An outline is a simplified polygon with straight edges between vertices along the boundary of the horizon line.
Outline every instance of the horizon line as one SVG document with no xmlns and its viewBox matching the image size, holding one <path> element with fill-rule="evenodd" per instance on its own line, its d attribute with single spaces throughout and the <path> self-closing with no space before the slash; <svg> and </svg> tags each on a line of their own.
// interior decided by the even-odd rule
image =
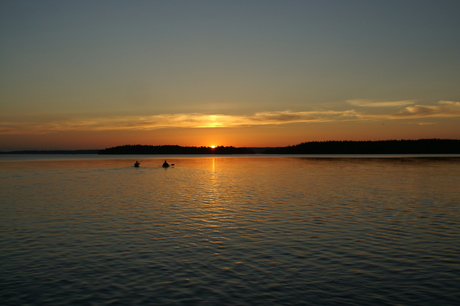
<svg viewBox="0 0 460 306">
<path fill-rule="evenodd" d="M 448 138 L 419 138 L 415 139 L 396 139 L 374 140 L 332 140 L 314 141 L 310 141 L 300 142 L 296 144 L 283 146 L 234 146 L 230 145 L 226 146 L 214 146 L 217 147 L 226 148 L 230 147 L 237 148 L 253 148 L 257 149 L 268 148 L 285 148 L 307 143 L 314 143 L 337 142 L 374 142 L 397 141 L 418 141 L 427 140 L 456 141 L 460 141 L 460 139 Z M 54 152 L 58 151 L 65 152 L 92 151 L 99 151 L 111 148 L 127 146 L 149 146 L 158 147 L 173 146 L 177 146 L 185 148 L 213 148 L 213 146 L 196 145 L 188 146 L 184 146 L 176 144 L 155 145 L 143 144 L 125 144 L 123 145 L 118 145 L 110 147 L 102 148 L 94 149 L 96 148 L 86 149 L 22 149 L 7 151 L 0 151 L 0 154 L 12 154 L 20 152 Z"/>
</svg>

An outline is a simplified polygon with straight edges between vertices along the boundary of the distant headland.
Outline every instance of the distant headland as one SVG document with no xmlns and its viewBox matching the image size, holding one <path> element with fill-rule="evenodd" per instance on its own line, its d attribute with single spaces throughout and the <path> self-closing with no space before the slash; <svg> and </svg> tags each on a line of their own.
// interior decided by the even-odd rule
<svg viewBox="0 0 460 306">
<path fill-rule="evenodd" d="M 100 150 L 94 149 L 96 150 L 21 150 L 4 152 L 0 152 L 0 154 L 97 154 Z"/>
</svg>

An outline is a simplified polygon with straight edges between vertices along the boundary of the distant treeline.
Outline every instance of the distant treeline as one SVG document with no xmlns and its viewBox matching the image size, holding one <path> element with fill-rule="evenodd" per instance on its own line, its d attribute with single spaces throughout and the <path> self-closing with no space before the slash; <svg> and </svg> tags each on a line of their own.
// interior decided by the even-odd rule
<svg viewBox="0 0 460 306">
<path fill-rule="evenodd" d="M 396 140 L 374 141 L 335 141 L 313 142 L 307 142 L 292 146 L 268 149 L 262 153 L 267 154 L 460 154 L 460 140 L 442 139 L 421 139 L 419 140 Z"/>
<path fill-rule="evenodd" d="M 187 147 L 176 145 L 163 145 L 159 146 L 145 145 L 128 145 L 118 146 L 101 150 L 28 150 L 4 152 L 0 152 L 0 154 L 166 154 L 252 154 L 256 153 L 269 154 L 460 154 L 460 140 L 450 139 L 421 139 L 419 140 L 393 140 L 371 141 L 338 141 L 306 142 L 291 146 L 274 148 L 238 148 L 231 146 L 221 146 L 213 148 L 209 147 Z"/>
<path fill-rule="evenodd" d="M 144 145 L 125 145 L 104 149 L 99 151 L 98 154 L 251 154 L 255 153 L 254 150 L 247 148 L 238 148 L 231 146 L 219 146 L 214 148 L 208 147 L 185 147 L 177 145 L 164 145 L 160 146 Z"/>
</svg>

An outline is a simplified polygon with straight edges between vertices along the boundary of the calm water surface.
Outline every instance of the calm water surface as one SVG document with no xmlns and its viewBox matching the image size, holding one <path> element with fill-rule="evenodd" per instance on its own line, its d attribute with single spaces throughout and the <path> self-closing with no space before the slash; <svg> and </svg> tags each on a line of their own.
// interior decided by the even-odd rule
<svg viewBox="0 0 460 306">
<path fill-rule="evenodd" d="M 56 159 L 26 161 L 0 160 L 0 295 L 2 305 L 349 305 L 459 305 L 460 298 L 460 159 L 372 158 L 234 157 L 167 158 L 175 167 L 164 169 L 160 167 L 164 159 L 143 158 L 140 169 L 131 166 L 136 158 Z"/>
</svg>

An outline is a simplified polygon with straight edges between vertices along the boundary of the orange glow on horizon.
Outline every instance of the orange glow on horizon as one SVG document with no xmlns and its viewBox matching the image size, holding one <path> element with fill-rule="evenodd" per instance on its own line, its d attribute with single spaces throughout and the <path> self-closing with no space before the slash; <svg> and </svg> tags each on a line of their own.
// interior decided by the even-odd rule
<svg viewBox="0 0 460 306">
<path fill-rule="evenodd" d="M 233 128 L 168 128 L 153 130 L 77 131 L 64 131 L 38 135 L 34 134 L 14 135 L 0 134 L 0 151 L 31 150 L 58 150 L 101 149 L 124 145 L 164 145 L 199 146 L 270 147 L 279 147 L 288 146 L 310 141 L 347 140 L 377 140 L 434 138 L 459 139 L 458 121 L 455 117 L 451 119 L 443 119 L 440 123 L 432 120 L 433 124 L 420 125 L 418 120 L 366 121 L 333 122 L 304 124 L 300 123 L 281 125 L 254 126 Z"/>
</svg>

